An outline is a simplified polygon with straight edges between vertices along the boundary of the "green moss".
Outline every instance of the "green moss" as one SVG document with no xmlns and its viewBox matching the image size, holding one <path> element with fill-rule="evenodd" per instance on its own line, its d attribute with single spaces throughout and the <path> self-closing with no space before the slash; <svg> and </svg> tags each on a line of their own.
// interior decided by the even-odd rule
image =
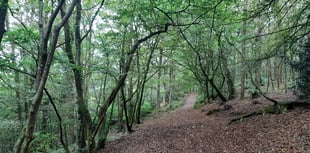
<svg viewBox="0 0 310 153">
<path fill-rule="evenodd" d="M 266 113 L 275 114 L 279 114 L 280 113 L 279 109 L 275 106 L 269 105 L 271 106 L 267 106 L 264 110 L 264 115 Z"/>
<path fill-rule="evenodd" d="M 276 114 L 280 114 L 285 113 L 289 110 L 287 109 L 288 107 L 287 103 L 281 103 L 275 106 L 271 106 L 273 105 L 267 107 L 264 109 L 264 113 Z"/>
</svg>

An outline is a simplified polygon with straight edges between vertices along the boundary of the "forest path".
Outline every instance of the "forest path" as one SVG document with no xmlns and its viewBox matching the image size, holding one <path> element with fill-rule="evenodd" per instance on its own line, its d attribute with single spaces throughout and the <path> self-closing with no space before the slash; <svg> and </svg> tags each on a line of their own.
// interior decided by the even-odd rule
<svg viewBox="0 0 310 153">
<path fill-rule="evenodd" d="M 241 122 L 236 122 L 230 125 L 227 124 L 231 119 L 243 114 L 257 110 L 270 104 L 271 103 L 261 98 L 255 99 L 257 101 L 254 105 L 251 100 L 246 100 L 241 102 L 238 100 L 231 101 L 227 103 L 233 107 L 233 109 L 223 111 L 210 115 L 205 115 L 208 111 L 224 107 L 217 104 L 210 104 L 196 110 L 192 109 L 192 103 L 196 97 L 191 93 L 185 100 L 185 105 L 176 111 L 164 113 L 147 120 L 142 124 L 134 127 L 135 132 L 126 135 L 120 139 L 111 142 L 107 144 L 105 149 L 98 152 L 99 153 L 191 153 L 239 153 L 260 152 L 264 153 L 287 152 L 310 153 L 310 110 L 298 109 L 279 115 L 275 114 L 267 114 L 259 116 L 255 116 L 245 119 Z M 286 93 L 280 96 L 275 95 L 271 98 L 289 100 Z"/>
<path fill-rule="evenodd" d="M 194 107 L 197 95 L 197 93 L 191 93 L 189 94 L 185 97 L 184 104 L 181 108 L 181 110 L 189 110 L 194 108 L 192 107 Z"/>
</svg>

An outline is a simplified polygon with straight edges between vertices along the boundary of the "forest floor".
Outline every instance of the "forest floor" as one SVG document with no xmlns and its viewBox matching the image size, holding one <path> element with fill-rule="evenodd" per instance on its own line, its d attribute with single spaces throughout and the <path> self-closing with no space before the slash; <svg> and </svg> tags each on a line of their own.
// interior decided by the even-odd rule
<svg viewBox="0 0 310 153">
<path fill-rule="evenodd" d="M 117 153 L 209 153 L 310 153 L 310 113 L 309 109 L 305 109 L 297 108 L 282 114 L 267 114 L 254 116 L 229 124 L 230 120 L 245 114 L 250 113 L 256 110 L 262 109 L 271 103 L 261 97 L 253 100 L 233 100 L 226 103 L 232 106 L 232 109 L 220 111 L 207 116 L 208 111 L 224 107 L 217 104 L 208 104 L 197 110 L 192 109 L 196 98 L 196 94 L 190 94 L 185 97 L 185 102 L 184 106 L 173 112 L 166 112 L 146 121 L 142 124 L 135 127 L 135 132 L 128 134 L 120 139 L 108 143 L 105 150 L 98 152 Z M 295 98 L 290 94 L 269 94 L 270 97 L 282 101 L 289 101 Z"/>
</svg>

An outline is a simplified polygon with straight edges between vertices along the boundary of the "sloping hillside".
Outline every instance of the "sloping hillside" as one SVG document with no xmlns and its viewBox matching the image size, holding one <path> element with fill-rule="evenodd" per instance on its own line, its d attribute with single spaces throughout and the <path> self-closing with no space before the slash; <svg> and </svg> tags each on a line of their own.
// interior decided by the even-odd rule
<svg viewBox="0 0 310 153">
<path fill-rule="evenodd" d="M 267 114 L 254 116 L 229 124 L 230 120 L 237 117 L 263 108 L 271 103 L 261 98 L 253 100 L 243 101 L 234 100 L 227 103 L 233 107 L 227 110 L 221 109 L 224 107 L 217 104 L 210 104 L 205 106 L 198 110 L 194 110 L 188 108 L 195 98 L 195 95 L 188 95 L 184 107 L 176 111 L 162 114 L 155 118 L 147 121 L 135 128 L 135 132 L 115 141 L 109 143 L 104 151 L 99 152 L 120 153 L 148 153 L 152 152 L 169 153 L 234 153 L 247 153 L 252 152 L 273 153 L 277 152 L 290 153 L 305 153 L 310 152 L 310 113 L 309 109 L 304 109 L 298 108 L 282 114 Z M 289 100 L 295 97 L 285 94 L 281 95 L 269 95 L 276 99 Z M 210 110 L 221 110 L 211 114 Z"/>
</svg>

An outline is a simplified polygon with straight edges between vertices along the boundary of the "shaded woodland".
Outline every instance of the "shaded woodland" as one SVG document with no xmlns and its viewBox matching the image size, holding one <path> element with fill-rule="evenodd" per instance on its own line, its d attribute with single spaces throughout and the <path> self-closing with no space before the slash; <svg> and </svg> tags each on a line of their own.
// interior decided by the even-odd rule
<svg viewBox="0 0 310 153">
<path fill-rule="evenodd" d="M 183 104 L 183 97 L 189 93 L 198 93 L 195 104 L 196 108 L 208 103 L 216 103 L 225 106 L 224 110 L 231 107 L 225 103 L 231 100 L 241 101 L 263 97 L 273 109 L 273 112 L 279 112 L 294 107 L 308 107 L 310 91 L 310 21 L 309 1 L 305 0 L 208 0 L 185 0 L 181 1 L 163 0 L 129 0 L 125 1 L 105 0 L 38 1 L 30 0 L 0 0 L 0 131 L 0 152 L 15 153 L 45 152 L 86 153 L 95 152 L 104 148 L 107 141 L 120 133 L 133 133 L 135 125 L 140 124 L 149 117 L 159 112 L 174 110 Z M 276 100 L 268 95 L 292 92 L 299 98 L 291 101 Z M 253 110 L 255 115 L 264 113 Z"/>
</svg>

